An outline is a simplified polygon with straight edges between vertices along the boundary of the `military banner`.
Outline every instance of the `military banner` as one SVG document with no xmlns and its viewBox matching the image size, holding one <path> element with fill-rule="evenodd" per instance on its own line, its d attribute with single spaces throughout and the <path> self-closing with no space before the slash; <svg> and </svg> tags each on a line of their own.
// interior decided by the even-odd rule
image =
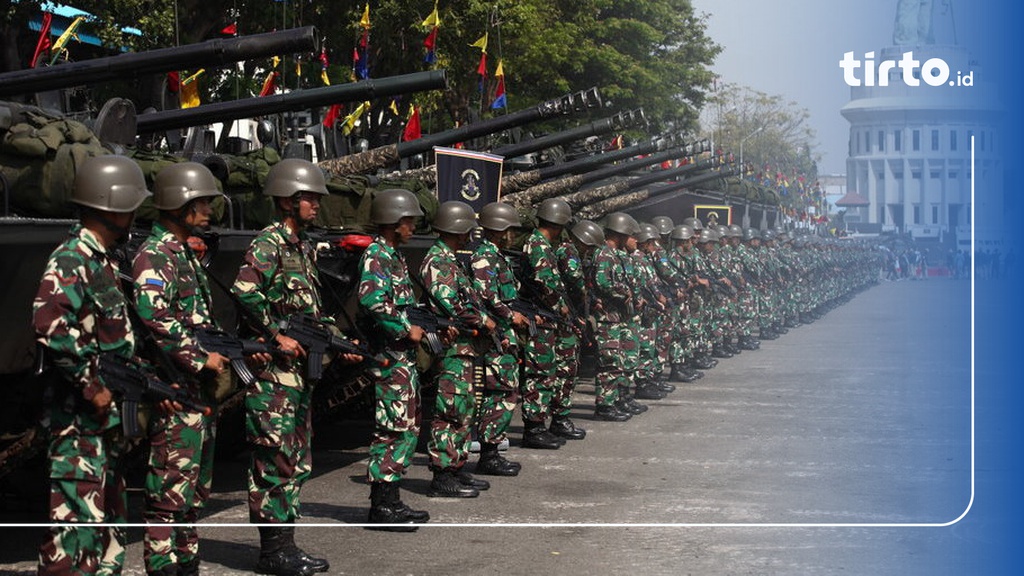
<svg viewBox="0 0 1024 576">
<path fill-rule="evenodd" d="M 485 204 L 499 200 L 500 195 L 503 161 L 503 156 L 451 148 L 435 147 L 438 201 L 442 202 L 456 200 L 468 203 L 478 213 Z"/>
<path fill-rule="evenodd" d="M 700 220 L 706 226 L 710 225 L 713 223 L 724 225 L 732 224 L 731 217 L 731 207 L 726 205 L 694 205 L 694 216 Z"/>
</svg>

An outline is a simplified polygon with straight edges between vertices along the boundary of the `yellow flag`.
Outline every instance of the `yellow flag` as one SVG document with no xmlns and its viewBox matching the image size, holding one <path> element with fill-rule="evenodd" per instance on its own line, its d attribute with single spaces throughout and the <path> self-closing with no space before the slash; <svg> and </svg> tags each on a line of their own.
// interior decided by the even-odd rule
<svg viewBox="0 0 1024 576">
<path fill-rule="evenodd" d="M 440 26 L 441 22 L 440 21 L 438 12 L 437 1 L 435 1 L 433 10 L 429 16 L 421 23 L 421 26 L 427 28 L 431 27 Z"/>
<path fill-rule="evenodd" d="M 205 69 L 201 69 L 181 82 L 179 95 L 180 105 L 181 108 L 190 108 L 199 106 L 201 104 L 198 89 L 198 84 L 197 79 L 201 74 L 205 72 Z"/>
<path fill-rule="evenodd" d="M 357 121 L 370 107 L 370 101 L 365 101 L 358 106 L 355 110 L 346 117 L 343 123 L 342 129 L 343 135 L 349 135 L 354 128 Z"/>
<path fill-rule="evenodd" d="M 367 3 L 359 23 L 361 27 L 368 30 L 371 26 L 370 19 L 370 13 L 369 4 Z"/>
<path fill-rule="evenodd" d="M 276 56 L 272 56 L 272 68 L 277 68 L 281 61 L 280 57 Z"/>
<path fill-rule="evenodd" d="M 324 84 L 324 85 L 328 86 L 332 85 L 329 79 L 328 74 L 326 69 L 324 69 L 321 74 L 321 78 Z"/>
<path fill-rule="evenodd" d="M 503 65 L 503 61 L 499 60 L 495 73 L 495 77 L 500 77 L 504 76 Z"/>
<path fill-rule="evenodd" d="M 296 61 L 296 76 L 301 77 L 302 73 L 302 61 L 298 59 Z"/>
<path fill-rule="evenodd" d="M 401 114 L 400 113 L 397 107 L 396 100 L 392 99 L 390 103 L 389 108 L 391 111 L 395 116 L 399 116 Z"/>
<path fill-rule="evenodd" d="M 485 54 L 487 51 L 488 35 L 486 32 L 480 39 L 469 45 L 472 47 L 476 47 L 481 49 Z"/>
</svg>

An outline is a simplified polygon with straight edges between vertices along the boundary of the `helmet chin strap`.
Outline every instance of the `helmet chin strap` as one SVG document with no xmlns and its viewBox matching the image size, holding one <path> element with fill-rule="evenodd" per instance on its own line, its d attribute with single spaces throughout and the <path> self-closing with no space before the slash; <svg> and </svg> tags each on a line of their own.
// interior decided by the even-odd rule
<svg viewBox="0 0 1024 576">
<path fill-rule="evenodd" d="M 93 211 L 92 218 L 94 219 L 115 236 L 113 248 L 121 246 L 125 244 L 130 240 L 131 234 L 131 223 L 127 226 L 120 226 L 107 217 L 102 211 Z"/>
</svg>

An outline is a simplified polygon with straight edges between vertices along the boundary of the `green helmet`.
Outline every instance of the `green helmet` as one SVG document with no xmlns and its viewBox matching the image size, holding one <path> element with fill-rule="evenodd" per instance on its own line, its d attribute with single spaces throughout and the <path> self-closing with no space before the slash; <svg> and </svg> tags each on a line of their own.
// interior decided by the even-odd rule
<svg viewBox="0 0 1024 576">
<path fill-rule="evenodd" d="M 517 212 L 515 208 L 508 204 L 500 202 L 491 202 L 483 207 L 479 215 L 479 225 L 486 230 L 501 232 L 513 227 L 520 227 L 521 223 Z"/>
<path fill-rule="evenodd" d="M 476 228 L 476 216 L 472 207 L 464 202 L 458 201 L 448 201 L 441 204 L 438 209 L 432 226 L 436 231 L 454 234 L 465 234 Z"/>
<path fill-rule="evenodd" d="M 684 219 L 683 223 L 692 227 L 695 232 L 703 230 L 704 226 L 700 219 L 693 217 L 689 217 Z"/>
<path fill-rule="evenodd" d="M 742 238 L 743 234 L 743 228 L 738 224 L 732 224 L 727 227 L 728 233 L 726 234 L 730 237 Z"/>
<path fill-rule="evenodd" d="M 184 206 L 189 202 L 197 198 L 222 196 L 217 186 L 217 182 L 211 171 L 204 165 L 194 162 L 185 162 L 170 165 L 164 168 L 155 177 L 153 187 L 154 191 L 153 200 L 154 207 L 159 210 L 175 210 Z"/>
<path fill-rule="evenodd" d="M 715 231 L 706 227 L 705 229 L 701 230 L 698 241 L 701 243 L 717 243 L 719 240 L 719 234 Z"/>
<path fill-rule="evenodd" d="M 609 230 L 627 236 L 636 236 L 640 231 L 639 225 L 633 217 L 623 212 L 614 212 L 607 215 L 604 226 L 605 230 Z"/>
<path fill-rule="evenodd" d="M 674 227 L 674 224 L 671 218 L 667 216 L 656 216 L 651 219 L 651 223 L 656 227 L 660 235 L 666 235 L 670 234 Z"/>
<path fill-rule="evenodd" d="M 372 224 L 396 224 L 404 217 L 422 217 L 424 214 L 417 199 L 410 191 L 403 189 L 384 189 L 374 193 L 371 205 L 370 217 Z"/>
<path fill-rule="evenodd" d="M 323 169 L 307 160 L 296 158 L 287 158 L 272 166 L 267 176 L 263 191 L 265 195 L 272 197 L 281 197 L 286 198 L 302 192 L 310 192 L 323 195 L 328 195 Z"/>
<path fill-rule="evenodd" d="M 644 223 L 639 225 L 640 229 L 639 233 L 635 236 L 638 243 L 643 243 L 653 239 L 657 239 L 660 235 L 658 229 L 652 224 Z"/>
<path fill-rule="evenodd" d="M 537 210 L 537 219 L 557 225 L 562 226 L 566 225 L 570 220 L 572 216 L 572 211 L 570 206 L 566 201 L 552 197 L 541 202 Z"/>
<path fill-rule="evenodd" d="M 113 213 L 133 213 L 151 193 L 147 188 L 145 178 L 139 165 L 125 156 L 105 155 L 87 158 L 77 170 L 71 202 L 82 206 Z"/>
<path fill-rule="evenodd" d="M 748 242 L 754 240 L 760 240 L 761 236 L 760 232 L 753 228 L 744 228 L 743 233 L 742 240 Z"/>
<path fill-rule="evenodd" d="M 589 220 L 582 220 L 572 227 L 571 232 L 574 237 L 580 242 L 586 246 L 595 247 L 602 246 L 605 242 L 605 238 L 603 230 L 595 223 Z"/>
<path fill-rule="evenodd" d="M 690 225 L 684 224 L 673 227 L 670 238 L 678 241 L 687 240 L 693 237 L 695 233 L 694 229 Z"/>
</svg>

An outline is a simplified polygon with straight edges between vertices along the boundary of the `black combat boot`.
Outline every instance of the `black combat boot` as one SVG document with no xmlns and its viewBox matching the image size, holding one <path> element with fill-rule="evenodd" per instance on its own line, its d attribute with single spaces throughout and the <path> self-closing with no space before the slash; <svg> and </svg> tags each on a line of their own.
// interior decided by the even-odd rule
<svg viewBox="0 0 1024 576">
<path fill-rule="evenodd" d="M 656 381 L 653 385 L 659 390 L 667 395 L 668 394 L 673 392 L 676 390 L 676 386 L 672 384 L 667 381 Z"/>
<path fill-rule="evenodd" d="M 326 559 L 313 557 L 308 554 L 297 546 L 294 541 L 294 534 L 295 530 L 294 526 L 289 526 L 282 529 L 284 535 L 283 537 L 285 541 L 284 548 L 288 553 L 300 558 L 302 562 L 314 572 L 327 572 L 330 567 L 329 563 Z"/>
<path fill-rule="evenodd" d="M 745 335 L 739 337 L 737 345 L 740 349 L 751 351 L 759 349 L 760 343 L 751 336 Z"/>
<path fill-rule="evenodd" d="M 773 340 L 778 338 L 778 334 L 773 331 L 770 327 L 764 327 L 760 329 L 759 338 L 762 340 Z"/>
<path fill-rule="evenodd" d="M 648 407 L 636 401 L 628 390 L 628 388 L 619 387 L 619 398 L 615 405 L 619 410 L 635 416 L 643 413 L 647 411 Z"/>
<path fill-rule="evenodd" d="M 398 526 L 379 527 L 374 529 L 397 532 L 411 532 L 419 529 L 415 524 L 424 523 L 429 520 L 429 514 L 424 511 L 416 511 L 407 507 L 399 498 L 399 484 L 395 482 L 373 482 L 371 486 L 371 507 L 368 518 L 368 522 L 374 524 L 394 524 Z"/>
<path fill-rule="evenodd" d="M 557 449 L 563 445 L 565 441 L 551 434 L 544 426 L 543 421 L 539 422 L 524 422 L 524 429 L 522 441 L 523 448 L 546 449 Z"/>
<path fill-rule="evenodd" d="M 586 434 L 585 430 L 576 426 L 569 417 L 562 417 L 554 416 L 548 431 L 556 437 L 572 440 L 579 440 L 585 438 Z"/>
<path fill-rule="evenodd" d="M 631 414 L 621 411 L 614 405 L 598 405 L 595 409 L 594 419 L 602 421 L 624 422 L 631 418 Z"/>
<path fill-rule="evenodd" d="M 180 570 L 181 566 L 177 564 L 170 564 L 157 569 L 147 569 L 146 572 L 147 576 L 178 576 L 181 574 Z"/>
<path fill-rule="evenodd" d="M 463 485 L 455 476 L 455 474 L 450 469 L 436 470 L 430 485 L 430 490 L 427 496 L 436 497 L 467 498 L 474 498 L 479 496 L 479 490 L 472 487 Z"/>
<path fill-rule="evenodd" d="M 635 398 L 650 400 L 658 400 L 666 398 L 666 393 L 661 391 L 650 382 L 644 381 L 642 382 L 638 382 L 636 387 Z"/>
<path fill-rule="evenodd" d="M 685 374 L 686 366 L 683 364 L 673 364 L 669 378 L 670 381 L 685 382 Z"/>
<path fill-rule="evenodd" d="M 490 484 L 485 480 L 475 478 L 468 472 L 460 469 L 453 474 L 458 481 L 458 482 L 464 486 L 471 487 L 479 491 L 485 491 L 490 488 Z"/>
<path fill-rule="evenodd" d="M 293 550 L 289 550 L 287 546 L 289 538 L 284 527 L 259 527 L 260 541 L 260 556 L 255 569 L 255 573 L 276 576 L 309 576 L 315 573 L 314 569 L 309 565 Z"/>
<path fill-rule="evenodd" d="M 724 348 L 722 344 L 718 344 L 713 347 L 712 352 L 712 358 L 725 359 L 730 358 L 734 355 Z"/>
<path fill-rule="evenodd" d="M 193 558 L 192 560 L 185 562 L 180 562 L 178 566 L 179 570 L 178 571 L 179 576 L 200 576 L 200 558 Z"/>
<path fill-rule="evenodd" d="M 481 442 L 480 454 L 480 458 L 475 469 L 476 474 L 499 476 L 517 476 L 522 467 L 517 463 L 506 459 L 500 454 L 497 443 L 485 443 Z"/>
</svg>

